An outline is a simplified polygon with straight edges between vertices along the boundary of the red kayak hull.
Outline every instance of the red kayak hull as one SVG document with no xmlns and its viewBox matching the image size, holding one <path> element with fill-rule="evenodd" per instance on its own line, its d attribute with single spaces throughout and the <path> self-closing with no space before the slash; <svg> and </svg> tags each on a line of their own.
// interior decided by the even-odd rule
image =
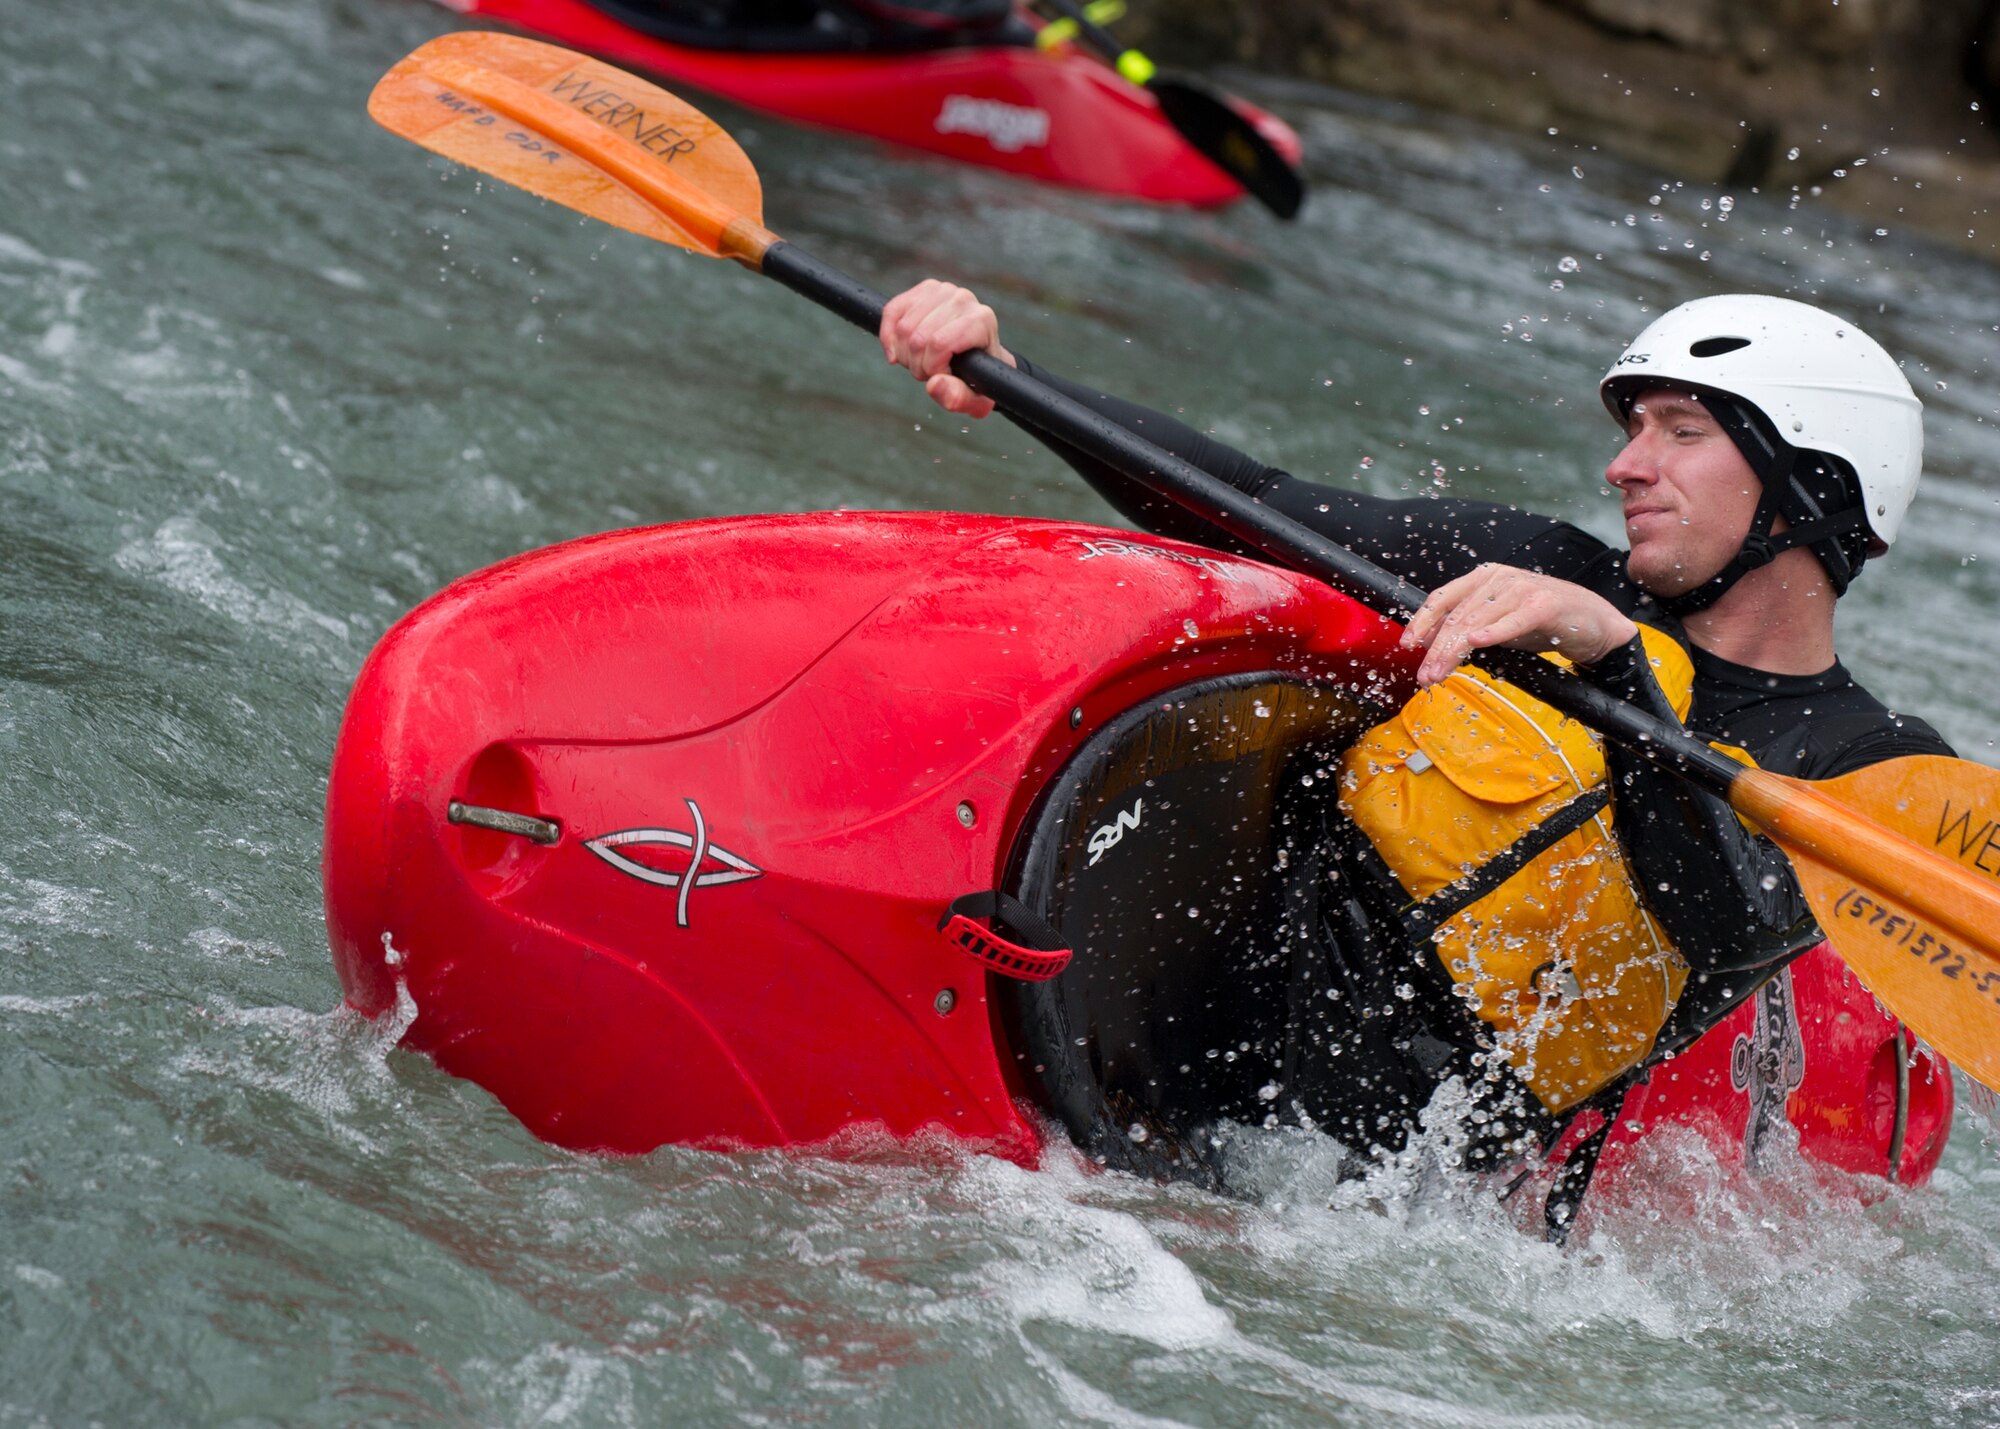
<svg viewBox="0 0 2000 1429">
<path fill-rule="evenodd" d="M 797 122 L 868 137 L 1042 181 L 1118 196 L 1199 207 L 1221 206 L 1243 196 L 1241 185 L 1188 145 L 1163 115 L 1153 95 L 1067 45 L 1048 51 L 1019 46 L 992 46 L 886 54 L 794 54 L 708 50 L 673 44 L 628 27 L 579 0 L 443 0 L 457 12 L 489 20 Z M 1301 150 L 1297 134 L 1273 115 L 1232 99 L 1282 154 L 1295 161 Z"/>
<path fill-rule="evenodd" d="M 1634 1089 L 1605 1145 L 1598 1175 L 1613 1186 L 1636 1165 L 1643 1136 L 1662 1126 L 1685 1126 L 1702 1135 L 1727 1170 L 1770 1171 L 1794 1155 L 1834 1170 L 1914 1185 L 1928 1180 L 1943 1155 L 1956 1102 L 1950 1067 L 1884 1010 L 1824 942 L 1800 958 L 1681 1055 L 1656 1067 L 1647 1083 Z M 1571 1130 L 1570 1143 L 1596 1128 L 1594 1117 Z"/>
<path fill-rule="evenodd" d="M 400 982 L 418 1008 L 403 1043 L 492 1091 L 538 1135 L 570 1147 L 639 1153 L 668 1142 L 780 1145 L 817 1142 L 861 1122 L 904 1136 L 934 1126 L 1027 1162 L 1039 1148 L 993 1040 L 983 968 L 936 931 L 941 909 L 959 895 L 990 887 L 1039 786 L 1101 719 L 1191 678 L 1240 669 L 1394 669 L 1394 627 L 1304 577 L 1082 526 L 970 516 L 830 514 L 732 519 L 605 535 L 530 554 L 461 580 L 400 621 L 365 662 L 343 720 L 329 785 L 324 874 L 330 941 L 348 1002 L 369 1015 L 394 1009 Z M 449 821 L 452 801 L 561 820 L 553 846 Z M 691 887 L 688 858 L 706 847 Z"/>
<path fill-rule="evenodd" d="M 1281 671 L 1392 707 L 1413 689 L 1397 627 L 1294 572 L 1087 525 L 966 515 L 832 513 L 734 518 L 606 534 L 530 553 L 460 580 L 398 622 L 364 663 L 345 713 L 330 775 L 323 871 L 330 946 L 348 1003 L 372 1017 L 416 1006 L 402 1043 L 491 1091 L 537 1135 L 567 1147 L 637 1154 L 665 1144 L 812 1146 L 860 1125 L 907 1137 L 932 1128 L 1032 1165 L 1043 1126 L 989 1001 L 989 971 L 937 931 L 942 910 L 961 894 L 998 887 L 1039 796 L 1094 731 L 1191 680 Z M 1780 1105 L 1812 1157 L 1849 1170 L 1884 1171 L 1883 1057 L 1894 1028 L 1830 955 L 1814 955 L 1786 979 L 1796 1048 L 1779 1056 Z M 1662 1070 L 1625 1119 L 1639 1126 L 1697 1120 L 1743 1142 L 1756 1081 L 1727 1072 L 1756 1011 L 1748 1006 Z M 1951 1112 L 1947 1071 L 1919 1066 L 1900 1179 L 1920 1182 L 1936 1163 Z M 545 821 L 552 843 L 462 821 L 467 806 Z"/>
</svg>

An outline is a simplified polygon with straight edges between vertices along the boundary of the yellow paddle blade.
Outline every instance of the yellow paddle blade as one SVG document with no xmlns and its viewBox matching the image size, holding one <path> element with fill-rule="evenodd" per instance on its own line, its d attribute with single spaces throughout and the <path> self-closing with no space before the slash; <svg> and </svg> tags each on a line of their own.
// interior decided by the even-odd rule
<svg viewBox="0 0 2000 1429">
<path fill-rule="evenodd" d="M 586 56 L 526 38 L 487 32 L 459 32 L 438 37 L 410 54 L 383 77 L 371 95 L 368 112 L 385 128 L 460 163 L 605 222 L 700 253 L 754 263 L 772 238 L 761 227 L 761 185 L 747 156 L 723 129 L 674 95 Z"/>
<path fill-rule="evenodd" d="M 1749 770 L 1730 789 L 1730 802 L 1766 830 L 1791 858 L 1812 909 L 1835 950 L 1879 1000 L 1961 1068 L 1988 1087 L 2000 1089 L 2000 771 L 1942 756 L 1891 760 L 1833 780 L 1809 783 Z"/>
</svg>

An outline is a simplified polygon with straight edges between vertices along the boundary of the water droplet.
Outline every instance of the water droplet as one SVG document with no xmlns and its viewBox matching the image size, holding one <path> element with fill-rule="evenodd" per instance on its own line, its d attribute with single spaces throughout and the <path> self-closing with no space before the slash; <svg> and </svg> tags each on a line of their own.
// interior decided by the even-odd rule
<svg viewBox="0 0 2000 1429">
<path fill-rule="evenodd" d="M 1940 380 L 1934 384 L 1936 390 L 1941 392 L 1947 390 L 1947 382 Z"/>
<path fill-rule="evenodd" d="M 1728 195 L 1718 197 L 1717 204 L 1718 209 L 1725 214 L 1731 212 L 1735 206 L 1735 201 L 1733 197 Z"/>
<path fill-rule="evenodd" d="M 1259 1088 L 1257 1094 L 1260 1100 L 1267 1102 L 1275 1101 L 1280 1094 L 1281 1088 L 1277 1082 L 1268 1082 Z"/>
<path fill-rule="evenodd" d="M 1878 228 L 1874 230 L 1874 235 L 1878 237 L 1887 237 L 1889 234 L 1889 230 L 1885 228 Z"/>
<path fill-rule="evenodd" d="M 1575 257 L 1566 255 L 1559 260 L 1557 266 L 1560 273 L 1574 273 L 1580 270 L 1580 263 Z"/>
</svg>

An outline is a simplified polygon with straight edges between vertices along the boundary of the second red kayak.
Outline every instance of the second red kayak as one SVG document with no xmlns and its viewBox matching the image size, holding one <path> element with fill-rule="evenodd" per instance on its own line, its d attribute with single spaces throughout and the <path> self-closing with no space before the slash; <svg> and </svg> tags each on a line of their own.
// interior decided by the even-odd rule
<svg viewBox="0 0 2000 1429">
<path fill-rule="evenodd" d="M 877 53 L 798 53 L 698 48 L 648 34 L 581 0 L 441 0 L 454 11 L 511 26 L 787 119 L 861 135 L 1038 180 L 1117 196 L 1198 207 L 1219 207 L 1244 196 L 1238 182 L 1194 149 L 1168 121 L 1154 95 L 1066 44 L 1047 49 L 1008 43 Z M 1281 155 L 1295 163 L 1302 149 L 1297 134 L 1281 120 L 1240 100 L 1229 101 Z"/>
</svg>

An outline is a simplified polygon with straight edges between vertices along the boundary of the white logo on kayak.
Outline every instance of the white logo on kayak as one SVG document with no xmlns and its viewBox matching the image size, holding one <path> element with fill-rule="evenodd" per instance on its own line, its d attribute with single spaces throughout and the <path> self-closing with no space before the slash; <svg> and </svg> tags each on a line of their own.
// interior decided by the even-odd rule
<svg viewBox="0 0 2000 1429">
<path fill-rule="evenodd" d="M 1745 1165 L 1756 1172 L 1763 1143 L 1788 1120 L 1786 1109 L 1790 1096 L 1802 1085 L 1806 1070 L 1806 1057 L 1794 995 L 1790 968 L 1786 968 L 1759 989 L 1752 1032 L 1736 1036 L 1731 1049 L 1731 1086 L 1748 1094 L 1749 1105 L 1744 1135 Z"/>
<path fill-rule="evenodd" d="M 972 134 L 986 138 L 997 151 L 1012 153 L 1030 146 L 1042 146 L 1047 143 L 1050 129 L 1050 115 L 1044 110 L 1013 105 L 1001 101 L 962 95 L 946 96 L 934 127 L 939 134 Z"/>
<path fill-rule="evenodd" d="M 1085 561 L 1104 556 L 1138 556 L 1168 561 L 1191 566 L 1207 571 L 1224 581 L 1241 581 L 1243 577 L 1239 569 L 1232 563 L 1208 557 L 1202 557 L 1139 543 L 1111 540 L 1080 540 L 1086 551 L 1079 559 Z"/>
<path fill-rule="evenodd" d="M 763 872 L 741 857 L 710 842 L 706 822 L 695 801 L 687 799 L 695 832 L 658 828 L 634 828 L 611 833 L 585 841 L 585 847 L 621 873 L 660 886 L 679 889 L 676 924 L 687 928 L 689 899 L 694 888 L 720 886 L 759 878 Z M 666 848 L 689 851 L 685 869 L 670 869 L 618 852 L 619 849 Z M 704 869 L 703 865 L 712 859 L 720 867 Z"/>
<path fill-rule="evenodd" d="M 1091 836 L 1088 846 L 1091 856 L 1088 866 L 1094 866 L 1102 856 L 1118 844 L 1128 831 L 1136 831 L 1140 824 L 1144 799 L 1137 799 L 1130 810 L 1118 814 L 1115 822 L 1098 828 Z"/>
</svg>

